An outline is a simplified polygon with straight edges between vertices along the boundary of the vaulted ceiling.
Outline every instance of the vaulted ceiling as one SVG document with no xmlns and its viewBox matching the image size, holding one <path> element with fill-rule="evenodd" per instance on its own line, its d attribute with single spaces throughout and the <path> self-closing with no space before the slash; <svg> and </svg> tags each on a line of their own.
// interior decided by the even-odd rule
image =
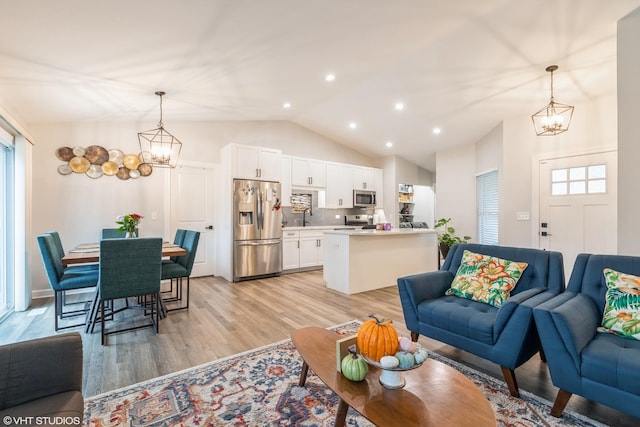
<svg viewBox="0 0 640 427">
<path fill-rule="evenodd" d="M 525 120 L 549 101 L 549 74 L 543 70 L 552 63 L 561 67 L 553 76 L 557 101 L 575 105 L 616 91 L 616 22 L 640 5 L 640 0 L 327 0 L 321 1 L 305 0 L 113 0 L 98 2 L 82 0 L 2 0 L 0 31 L 0 104 L 28 127 L 29 123 L 127 120 L 154 121 L 159 117 L 156 90 L 164 90 L 164 122 L 199 120 L 289 120 L 374 157 L 396 154 L 433 170 L 435 150 L 476 141 L 505 118 L 521 117 Z M 336 76 L 332 83 L 324 79 L 329 72 Z M 432 132 L 434 126 L 443 130 L 438 136 Z M 395 107 L 399 101 L 405 106 L 401 111 Z"/>
</svg>

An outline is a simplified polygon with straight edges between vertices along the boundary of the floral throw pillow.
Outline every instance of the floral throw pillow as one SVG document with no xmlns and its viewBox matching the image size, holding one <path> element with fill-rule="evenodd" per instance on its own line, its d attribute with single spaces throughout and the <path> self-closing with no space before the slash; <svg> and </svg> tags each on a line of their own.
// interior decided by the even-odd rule
<svg viewBox="0 0 640 427">
<path fill-rule="evenodd" d="M 465 249 L 462 257 L 461 264 L 452 283 L 450 288 L 446 291 L 446 295 L 453 295 L 492 305 L 499 308 L 510 295 L 528 264 L 523 262 L 517 262 L 471 252 Z"/>
<path fill-rule="evenodd" d="M 634 339 L 640 340 L 640 277 L 623 273 L 607 268 L 603 270 L 607 287 L 606 300 L 602 322 L 602 326 L 598 330 L 612 333 Z"/>
</svg>

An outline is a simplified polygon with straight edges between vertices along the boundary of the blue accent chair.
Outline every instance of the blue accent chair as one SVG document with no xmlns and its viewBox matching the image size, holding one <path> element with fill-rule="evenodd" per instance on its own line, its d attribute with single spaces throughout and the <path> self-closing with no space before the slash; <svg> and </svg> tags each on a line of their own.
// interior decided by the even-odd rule
<svg viewBox="0 0 640 427">
<path fill-rule="evenodd" d="M 607 288 L 603 272 L 605 268 L 640 276 L 640 257 L 613 255 L 580 254 L 576 259 L 566 291 L 534 309 L 534 315 L 544 351 L 547 357 L 552 383 L 559 388 L 551 413 L 559 418 L 573 393 L 640 418 L 640 341 L 604 332 L 597 332 L 597 327 L 601 325 Z"/>
<path fill-rule="evenodd" d="M 84 325 L 84 318 L 82 323 L 60 327 L 58 320 L 87 314 L 88 310 L 84 307 L 80 309 L 64 311 L 64 295 L 66 291 L 87 288 L 96 287 L 98 280 L 99 272 L 95 269 L 83 271 L 71 270 L 67 271 L 62 263 L 53 237 L 48 233 L 37 236 L 38 243 L 49 283 L 54 293 L 55 317 L 55 330 L 66 329 L 79 326 Z"/>
<path fill-rule="evenodd" d="M 500 365 L 510 393 L 519 398 L 519 393 L 514 370 L 540 350 L 540 344 L 534 322 L 532 308 L 564 291 L 563 259 L 561 253 L 534 249 L 474 244 L 457 244 L 451 248 L 441 269 L 437 271 L 402 277 L 397 280 L 406 325 L 414 342 L 423 335 L 461 349 Z M 449 288 L 460 265 L 464 250 L 528 264 L 511 295 L 500 308 L 460 297 L 445 295 L 445 291 Z"/>
<path fill-rule="evenodd" d="M 160 285 L 162 258 L 162 238 L 136 238 L 134 239 L 104 239 L 100 241 L 100 276 L 98 284 L 98 307 L 101 324 L 102 345 L 106 344 L 106 335 L 152 326 L 157 334 L 159 329 Z M 116 321 L 114 314 L 129 308 L 138 308 L 150 313 L 150 322 L 116 330 L 106 330 L 105 321 L 108 317 Z M 141 304 L 136 306 L 129 306 L 128 297 L 137 297 Z M 123 307 L 116 310 L 114 302 L 123 298 L 127 304 Z M 107 311 L 109 303 L 112 304 L 111 310 Z M 149 296 L 151 301 L 146 301 Z"/>
<path fill-rule="evenodd" d="M 183 278 L 187 278 L 186 289 L 186 303 L 176 307 L 168 307 L 166 312 L 188 308 L 189 304 L 190 277 L 195 259 L 199 240 L 200 232 L 185 229 L 184 238 L 181 245 L 187 252 L 187 254 L 179 257 L 172 257 L 172 261 L 162 263 L 162 280 L 171 280 L 171 289 L 173 289 L 173 280 L 176 279 L 176 292 L 175 296 L 165 297 L 163 302 L 178 302 L 182 303 L 183 299 Z"/>
</svg>

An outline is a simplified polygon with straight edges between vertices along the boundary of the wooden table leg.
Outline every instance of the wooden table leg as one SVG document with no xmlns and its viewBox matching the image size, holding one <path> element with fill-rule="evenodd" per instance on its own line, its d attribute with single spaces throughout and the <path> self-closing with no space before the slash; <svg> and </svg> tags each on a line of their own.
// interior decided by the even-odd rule
<svg viewBox="0 0 640 427">
<path fill-rule="evenodd" d="M 302 387 L 305 385 L 306 380 L 308 372 L 309 367 L 306 361 L 303 360 L 301 375 L 299 381 L 299 386 Z"/>
<path fill-rule="evenodd" d="M 341 398 L 339 404 L 334 425 L 336 427 L 341 427 L 345 426 L 346 416 L 348 411 L 349 405 L 342 399 Z"/>
</svg>

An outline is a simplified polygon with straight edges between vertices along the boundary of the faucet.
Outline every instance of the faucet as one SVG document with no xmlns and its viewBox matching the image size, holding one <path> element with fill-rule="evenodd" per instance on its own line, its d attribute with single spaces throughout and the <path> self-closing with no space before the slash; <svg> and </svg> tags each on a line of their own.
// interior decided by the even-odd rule
<svg viewBox="0 0 640 427">
<path fill-rule="evenodd" d="M 309 222 L 305 220 L 306 213 L 308 212 L 311 217 L 312 214 L 309 208 L 307 208 L 302 211 L 302 224 L 304 228 Z"/>
</svg>

